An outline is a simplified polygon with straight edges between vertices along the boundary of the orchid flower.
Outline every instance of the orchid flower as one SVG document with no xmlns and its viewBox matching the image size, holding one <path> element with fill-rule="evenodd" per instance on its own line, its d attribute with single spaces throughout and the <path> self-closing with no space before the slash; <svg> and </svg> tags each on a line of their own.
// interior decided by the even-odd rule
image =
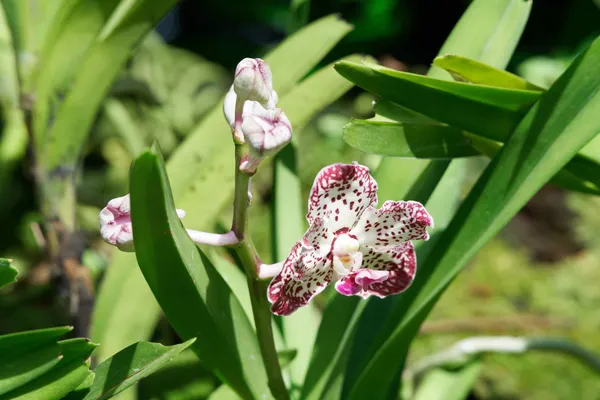
<svg viewBox="0 0 600 400">
<path fill-rule="evenodd" d="M 430 237 L 425 227 L 433 227 L 433 219 L 420 203 L 412 201 L 387 201 L 377 210 L 377 184 L 367 167 L 354 163 L 350 164 L 336 164 L 323 168 L 316 177 L 310 194 L 307 218 L 310 226 L 303 238 L 294 245 L 279 274 L 271 282 L 268 289 L 268 298 L 272 305 L 272 313 L 279 315 L 288 315 L 305 305 L 316 295 L 323 291 L 330 283 L 335 282 L 335 289 L 344 296 L 357 295 L 364 298 L 374 295 L 381 298 L 404 291 L 413 281 L 416 270 L 416 258 L 412 240 L 426 240 Z"/>
<path fill-rule="evenodd" d="M 117 247 L 122 251 L 127 252 L 135 252 L 131 219 L 131 211 L 130 194 L 127 195 L 110 200 L 105 208 L 102 209 L 99 215 L 101 236 L 107 243 Z M 231 232 L 224 234 L 216 234 L 203 232 L 187 229 L 187 232 L 193 241 L 199 244 L 207 244 L 219 246 L 236 244 L 238 241 L 237 237 Z M 184 218 L 185 214 L 185 210 L 177 209 L 176 211 L 179 218 Z"/>
</svg>

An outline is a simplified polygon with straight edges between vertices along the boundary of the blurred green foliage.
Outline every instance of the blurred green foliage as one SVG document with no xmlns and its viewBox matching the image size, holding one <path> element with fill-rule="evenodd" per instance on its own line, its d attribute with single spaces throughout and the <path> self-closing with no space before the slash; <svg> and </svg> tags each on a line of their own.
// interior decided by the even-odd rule
<svg viewBox="0 0 600 400">
<path fill-rule="evenodd" d="M 83 261 L 98 284 L 114 251 L 99 241 L 95 231 L 98 208 L 128 190 L 128 169 L 133 158 L 156 139 L 167 158 L 219 102 L 230 84 L 230 71 L 242 57 L 263 55 L 281 41 L 289 29 L 291 16 L 288 2 L 279 0 L 245 1 L 185 0 L 159 25 L 158 32 L 150 35 L 135 49 L 94 118 L 90 140 L 85 145 L 82 173 L 77 186 L 79 223 L 87 234 L 89 248 Z M 549 318 L 549 325 L 521 324 L 510 330 L 519 333 L 555 333 L 589 345 L 593 350 L 600 351 L 596 333 L 600 322 L 593 312 L 600 302 L 593 283 L 599 278 L 600 242 L 595 237 L 600 226 L 598 201 L 582 195 L 569 195 L 569 205 L 579 215 L 577 236 L 585 241 L 587 251 L 578 258 L 568 258 L 550 267 L 529 259 L 525 251 L 498 239 L 487 245 L 436 306 L 429 321 L 432 325 L 441 320 L 449 326 L 448 333 L 432 335 L 426 324 L 409 361 L 437 350 L 472 331 L 462 329 L 455 319 L 516 318 L 524 313 Z M 37 203 L 30 162 L 21 141 L 10 138 L 10 116 L 17 98 L 2 96 L 3 130 L 0 139 L 0 212 L 3 228 L 0 232 L 0 255 L 14 258 L 14 264 L 28 279 L 0 292 L 0 329 L 2 333 L 53 326 L 69 322 L 62 308 L 56 307 L 38 230 L 43 220 Z M 302 6 L 309 22 L 336 11 L 356 27 L 319 65 L 326 64 L 348 53 L 366 52 L 383 63 L 415 72 L 426 68 L 469 1 L 322 0 Z M 530 19 L 509 70 L 542 87 L 548 88 L 592 37 L 600 32 L 600 7 L 591 0 L 559 0 L 548 2 L 535 1 Z M 529 355 L 523 358 L 488 356 L 475 386 L 474 397 L 493 399 L 521 398 L 534 399 L 559 399 L 573 397 L 594 398 L 600 388 L 597 377 L 585 368 L 556 355 Z M 346 146 L 341 132 L 348 119 L 372 117 L 371 96 L 354 90 L 312 118 L 298 137 L 298 148 L 312 150 L 298 152 L 298 175 L 304 199 L 315 175 L 323 166 L 335 162 L 358 161 L 376 167 L 381 159 Z M 218 384 L 214 377 L 189 354 L 143 382 L 138 395 L 144 399 L 189 399 L 206 397 Z M 273 195 L 271 169 L 264 168 L 255 179 L 256 198 L 250 217 L 264 222 L 250 226 L 261 255 L 274 254 L 268 235 L 272 217 L 268 204 Z M 153 339 L 175 344 L 179 339 L 164 322 L 157 327 Z M 469 162 L 470 171 L 480 171 L 484 160 Z M 484 332 L 496 333 L 496 325 L 483 326 Z M 328 297 L 323 296 L 316 301 L 321 308 Z M 33 45 L 25 40 L 18 45 Z"/>
</svg>

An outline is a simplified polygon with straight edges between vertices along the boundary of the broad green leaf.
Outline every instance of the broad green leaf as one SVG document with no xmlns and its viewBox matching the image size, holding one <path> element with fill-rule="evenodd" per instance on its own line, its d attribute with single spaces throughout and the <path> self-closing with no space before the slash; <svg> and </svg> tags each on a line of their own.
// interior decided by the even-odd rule
<svg viewBox="0 0 600 400">
<path fill-rule="evenodd" d="M 182 338 L 200 337 L 192 347 L 202 362 L 214 369 L 215 373 L 229 384 L 243 397 L 270 397 L 266 375 L 256 337 L 251 324 L 237 299 L 214 267 L 189 237 L 176 214 L 167 176 L 160 154 L 155 150 L 142 153 L 135 161 L 131 171 L 131 188 L 132 220 L 137 259 L 146 280 L 172 325 Z"/>
<path fill-rule="evenodd" d="M 232 166 L 233 148 L 230 129 L 224 119 L 221 99 L 218 104 L 186 138 L 171 156 L 167 162 L 172 191 L 179 207 L 187 210 L 186 225 L 195 229 L 213 230 L 215 217 L 232 198 L 234 173 Z M 272 69 L 275 87 L 281 99 L 281 103 L 296 132 L 327 104 L 339 97 L 352 86 L 328 69 L 318 72 L 295 88 L 293 93 L 288 93 L 348 31 L 348 25 L 332 16 L 313 22 L 284 41 L 265 57 Z M 160 310 L 136 265 L 135 256 L 125 253 L 117 253 L 101 287 L 93 314 L 92 337 L 103 344 L 98 356 L 103 359 L 124 347 L 137 341 L 149 338 L 158 318 Z M 318 100 L 312 103 L 304 98 L 308 93 Z M 323 87 L 330 87 L 337 95 L 324 91 Z M 144 307 L 145 313 L 139 313 L 139 307 Z M 316 41 L 321 46 L 313 46 Z M 324 82 L 333 86 L 323 86 Z"/>
<path fill-rule="evenodd" d="M 439 122 L 422 114 L 416 112 L 385 99 L 378 99 L 375 103 L 374 109 L 377 115 L 399 122 L 406 123 L 421 124 L 442 125 Z"/>
<path fill-rule="evenodd" d="M 329 302 L 323 314 L 322 322 L 319 327 L 305 382 L 302 387 L 301 399 L 320 399 L 328 390 L 333 391 L 332 385 L 338 386 L 340 382 L 335 378 L 344 367 L 347 359 L 349 346 L 354 334 L 354 326 L 362 309 L 360 299 L 356 297 L 335 296 Z M 331 382 L 332 377 L 335 383 Z"/>
<path fill-rule="evenodd" d="M 321 18 L 306 26 L 287 38 L 263 58 L 271 67 L 274 88 L 279 95 L 286 93 L 321 61 L 339 41 L 353 29 L 352 25 L 345 21 L 337 14 L 333 14 Z"/>
<path fill-rule="evenodd" d="M 87 360 L 97 345 L 86 339 L 77 338 L 58 342 L 60 350 L 61 358 L 59 362 L 49 371 L 36 379 L 4 395 L 0 396 L 1 400 L 15 399 L 22 400 L 32 400 L 36 399 L 53 400 L 63 399 L 66 395 L 74 390 L 90 376 L 89 366 Z"/>
<path fill-rule="evenodd" d="M 592 194 L 600 195 L 600 164 L 594 160 L 580 154 L 578 154 L 573 158 L 549 181 L 551 183 L 569 190 Z M 491 158 L 493 158 L 502 146 L 502 144 L 470 135 L 473 139 L 473 145 L 477 150 Z"/>
<path fill-rule="evenodd" d="M 471 139 L 465 135 L 462 130 L 453 127 L 440 125 L 410 124 L 366 121 L 362 120 L 353 120 L 344 127 L 344 140 L 351 146 L 364 152 L 395 157 L 408 157 L 433 159 L 438 158 L 450 158 L 474 156 L 480 153 L 471 145 Z"/>
<path fill-rule="evenodd" d="M 0 361 L 16 354 L 23 354 L 39 346 L 44 346 L 55 342 L 62 336 L 74 329 L 70 326 L 65 327 L 49 328 L 45 329 L 22 332 L 0 336 Z"/>
<path fill-rule="evenodd" d="M 118 100 L 114 99 L 107 99 L 104 105 L 104 112 L 115 128 L 123 143 L 131 155 L 135 156 L 143 151 L 145 147 L 144 138 L 138 126 L 135 122 L 126 106 Z"/>
<path fill-rule="evenodd" d="M 506 68 L 525 26 L 531 7 L 531 1 L 511 0 L 473 0 L 453 30 L 437 55 L 454 54 L 477 60 L 497 68 Z M 437 210 L 435 214 L 436 229 L 445 228 L 453 214 L 460 198 L 460 184 L 468 166 L 464 160 L 455 160 L 451 164 L 438 186 L 439 190 L 435 190 L 427 206 L 434 205 Z M 380 313 L 380 319 L 386 321 L 374 339 L 363 340 L 358 348 L 364 357 L 353 357 L 351 366 L 357 373 L 347 375 L 345 386 L 346 394 L 355 385 L 358 374 L 362 373 L 372 358 L 404 316 L 397 305 L 394 309 L 397 313 Z M 381 175 L 387 179 L 383 181 L 378 178 L 380 183 L 380 199 L 399 198 L 394 196 L 390 197 L 382 197 L 392 191 L 394 181 L 389 179 L 399 167 L 411 166 L 411 173 L 414 177 L 414 170 L 424 170 L 429 163 L 424 160 L 413 160 L 385 158 L 377 172 L 377 176 Z M 428 72 L 428 76 L 450 80 L 451 76 L 440 68 L 432 67 Z M 394 304 L 401 302 L 408 305 L 414 299 L 411 295 L 417 291 L 406 291 L 398 297 Z M 400 376 L 408 348 L 407 345 L 399 358 L 393 361 L 397 365 L 396 376 Z M 421 264 L 424 259 L 423 250 L 432 248 L 433 238 L 419 249 L 418 259 Z M 450 193 L 440 189 L 451 188 Z M 478 36 L 472 33 L 478 31 Z M 401 187 L 406 189 L 406 183 Z M 436 163 L 441 161 L 431 161 Z"/>
<path fill-rule="evenodd" d="M 376 65 L 368 65 L 345 61 L 336 63 L 335 68 L 340 74 L 364 89 L 372 93 L 441 122 L 475 133 L 498 140 L 507 136 L 540 96 L 540 92 L 534 91 L 498 88 L 458 82 L 452 82 L 394 70 Z"/>
<path fill-rule="evenodd" d="M 16 281 L 16 276 L 18 275 L 18 271 L 11 265 L 11 260 L 0 258 L 0 288 Z M 1 340 L 0 345 L 1 347 Z"/>
<path fill-rule="evenodd" d="M 108 20 L 120 0 L 92 0 L 83 2 L 71 0 L 67 0 L 62 2 L 43 42 L 40 51 L 42 64 L 37 67 L 35 75 L 30 84 L 35 86 L 36 98 L 36 106 L 34 110 L 34 121 L 33 126 L 36 138 L 36 146 L 40 151 L 46 142 L 47 123 L 57 91 L 63 91 L 80 69 L 88 52 L 96 40 L 103 26 Z M 32 90 L 28 84 L 26 84 L 26 90 Z"/>
<path fill-rule="evenodd" d="M 90 388 L 95 378 L 95 374 L 90 370 L 89 373 L 85 380 L 81 382 L 78 386 L 65 397 L 64 396 L 63 400 L 83 400 Z M 125 400 L 122 398 L 118 400 Z"/>
<path fill-rule="evenodd" d="M 48 134 L 48 140 L 52 143 L 51 150 L 47 156 L 47 167 L 50 171 L 60 166 L 73 166 L 78 159 L 80 150 L 87 137 L 94 118 L 105 96 L 110 89 L 110 85 L 114 81 L 130 54 L 132 49 L 154 26 L 167 11 L 175 4 L 174 0 L 163 1 L 155 0 L 148 0 L 138 2 L 129 8 L 114 29 L 94 39 L 74 79 L 73 84 L 59 110 Z M 102 1 L 94 2 L 99 9 L 96 15 L 104 18 L 105 14 L 112 5 L 113 0 L 107 3 Z"/>
<path fill-rule="evenodd" d="M 277 353 L 279 362 L 281 367 L 284 368 L 288 366 L 295 358 L 297 355 L 297 350 L 293 349 L 289 349 L 287 350 L 278 351 Z"/>
<path fill-rule="evenodd" d="M 390 122 L 378 122 L 358 120 L 354 120 L 344 127 L 344 139 L 348 144 L 365 152 L 396 157 L 407 157 L 431 159 L 444 158 L 448 159 L 473 156 L 483 154 L 492 158 L 503 145 L 446 125 L 405 124 Z M 584 156 L 578 155 L 573 159 L 549 182 L 567 189 L 590 194 L 600 194 L 600 164 Z"/>
<path fill-rule="evenodd" d="M 4 395 L 0 396 L 0 400 L 35 400 L 39 399 L 48 400 L 61 400 L 80 385 L 84 381 L 89 377 L 91 373 L 87 364 L 82 362 L 73 362 L 63 365 L 59 362 L 57 366 L 37 379 Z"/>
<path fill-rule="evenodd" d="M 208 398 L 210 400 L 235 400 L 240 399 L 238 395 L 228 386 L 224 384 L 223 384 L 213 392 L 211 394 Z"/>
<path fill-rule="evenodd" d="M 455 80 L 465 82 L 503 88 L 525 90 L 544 91 L 544 89 L 527 81 L 519 76 L 472 59 L 455 55 L 444 55 L 434 59 L 433 64 L 449 72 Z"/>
<path fill-rule="evenodd" d="M 463 400 L 468 398 L 479 375 L 482 366 L 481 363 L 476 361 L 471 363 L 465 367 L 453 371 L 437 368 L 427 373 L 419 385 L 418 389 L 413 398 L 415 400 Z"/>
<path fill-rule="evenodd" d="M 161 368 L 168 363 L 182 351 L 191 345 L 196 340 L 195 338 L 178 345 L 167 347 L 160 344 L 145 342 L 139 342 L 124 349 L 99 365 L 94 370 L 95 374 L 95 378 L 88 394 L 86 395 L 85 400 L 104 400 L 112 397 Z"/>
<path fill-rule="evenodd" d="M 0 396 L 23 385 L 42 375 L 58 364 L 60 359 L 59 346 L 55 343 L 43 346 L 30 351 L 19 354 L 9 359 L 2 357 L 2 362 L 0 365 Z"/>
<path fill-rule="evenodd" d="M 23 114 L 20 105 L 20 96 L 19 77 L 17 69 L 17 59 L 15 55 L 17 50 L 8 25 L 7 16 L 0 5 L 0 88 L 0 110 L 2 122 L 2 134 L 0 138 L 0 196 L 4 196 L 1 191 L 9 189 L 11 175 L 18 163 L 25 155 L 28 142 L 28 137 Z"/>
<path fill-rule="evenodd" d="M 588 49 L 580 55 L 521 122 L 507 143 L 484 172 L 421 269 L 416 281 L 421 281 L 413 287 L 421 287 L 414 301 L 408 302 L 409 310 L 398 309 L 404 317 L 367 364 L 354 387 L 349 398 L 354 399 L 377 395 L 393 381 L 395 373 L 387 367 L 403 355 L 422 322 L 446 287 L 480 248 L 501 229 L 544 184 L 576 155 L 577 151 L 600 132 L 600 123 L 595 116 L 600 112 L 600 76 L 594 72 L 600 62 L 600 39 L 596 39 Z M 412 292 L 412 286 L 406 293 Z"/>
<path fill-rule="evenodd" d="M 207 398 L 219 384 L 214 378 L 208 369 L 203 366 L 194 352 L 189 348 L 182 352 L 170 362 L 159 370 L 140 382 L 139 387 L 139 395 L 134 399 L 147 399 L 151 398 L 168 400 L 203 399 Z M 123 395 L 116 397 L 120 400 Z"/>
<path fill-rule="evenodd" d="M 61 363 L 68 363 L 74 361 L 84 361 L 88 359 L 94 351 L 99 345 L 85 338 L 75 338 L 59 341 L 58 343 L 60 347 L 61 359 Z"/>
</svg>

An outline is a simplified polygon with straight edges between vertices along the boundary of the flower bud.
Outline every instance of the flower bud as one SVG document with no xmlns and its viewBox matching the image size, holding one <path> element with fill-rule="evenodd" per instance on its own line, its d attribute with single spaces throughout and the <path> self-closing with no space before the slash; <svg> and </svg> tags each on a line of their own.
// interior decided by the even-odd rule
<svg viewBox="0 0 600 400">
<path fill-rule="evenodd" d="M 100 232 L 103 239 L 108 243 L 117 247 L 122 251 L 129 252 L 135 252 L 134 245 L 131 218 L 130 194 L 110 200 L 105 208 L 99 213 L 100 227 Z M 178 209 L 176 214 L 182 219 L 186 213 L 182 210 Z"/>
<path fill-rule="evenodd" d="M 266 105 L 271 98 L 273 89 L 272 82 L 272 74 L 269 66 L 264 60 L 260 59 L 244 58 L 237 66 L 235 73 L 234 84 L 233 84 L 235 93 L 244 101 L 249 100 L 259 102 Z"/>
<path fill-rule="evenodd" d="M 243 115 L 241 128 L 245 139 L 250 148 L 250 153 L 247 159 L 242 162 L 240 169 L 248 173 L 254 173 L 259 163 L 267 156 L 273 155 L 290 142 L 292 134 L 291 124 L 284 112 L 280 109 L 266 109 L 259 103 L 254 101 L 250 102 Z"/>
</svg>

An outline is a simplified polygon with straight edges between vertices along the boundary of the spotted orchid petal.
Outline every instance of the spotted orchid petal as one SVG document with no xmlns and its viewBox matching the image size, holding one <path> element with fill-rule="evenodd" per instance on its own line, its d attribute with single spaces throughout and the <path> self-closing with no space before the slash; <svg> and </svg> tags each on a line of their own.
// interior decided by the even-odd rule
<svg viewBox="0 0 600 400">
<path fill-rule="evenodd" d="M 363 256 L 363 265 L 366 267 L 347 275 L 336 284 L 336 290 L 343 295 L 356 295 L 366 298 L 372 295 L 382 298 L 399 293 L 407 289 L 414 279 L 416 271 L 416 256 L 411 241 L 390 248 L 384 249 L 376 249 L 365 246 L 362 250 Z"/>
<path fill-rule="evenodd" d="M 106 207 L 102 209 L 99 215 L 101 237 L 108 243 L 119 248 L 121 251 L 130 252 L 134 252 L 133 231 L 132 232 L 130 194 L 125 195 L 125 196 L 113 199 L 109 201 Z M 185 212 L 177 208 L 177 215 L 181 218 L 185 217 Z"/>
<path fill-rule="evenodd" d="M 368 297 L 370 294 L 368 291 L 371 284 L 380 283 L 388 279 L 389 275 L 389 271 L 381 271 L 364 268 L 354 272 L 352 272 L 337 282 L 335 288 L 339 293 L 347 296 L 358 295 L 364 298 Z"/>
<path fill-rule="evenodd" d="M 290 142 L 292 134 L 291 123 L 282 110 L 277 108 L 272 110 L 266 109 L 259 103 L 255 101 L 249 102 L 244 107 L 241 128 L 245 141 L 250 146 L 250 153 L 240 166 L 241 170 L 251 174 L 255 172 L 257 167 L 264 158 L 275 154 Z"/>
<path fill-rule="evenodd" d="M 307 219 L 310 224 L 315 219 L 328 214 L 330 219 L 329 226 L 330 230 L 334 232 L 344 228 L 349 229 L 355 225 L 367 207 L 377 204 L 377 183 L 371 176 L 367 167 L 355 163 L 351 164 L 341 164 L 337 163 L 324 168 L 316 176 L 309 198 Z"/>
<path fill-rule="evenodd" d="M 429 235 L 425 228 L 429 227 L 433 227 L 433 219 L 425 209 L 421 203 L 413 201 L 386 201 L 380 209 L 370 207 L 363 213 L 361 218 L 351 232 L 356 235 L 361 244 L 370 245 L 377 247 L 395 246 L 400 243 L 412 240 L 429 240 Z"/>
<path fill-rule="evenodd" d="M 329 266 L 332 262 L 327 258 L 317 257 L 312 250 L 305 248 L 301 242 L 297 242 L 292 249 L 290 254 L 284 263 L 281 273 L 272 280 L 268 288 L 268 299 L 272 304 L 271 311 L 277 315 L 289 315 L 301 307 L 307 305 L 312 298 L 322 292 L 330 283 L 334 274 Z"/>
</svg>

